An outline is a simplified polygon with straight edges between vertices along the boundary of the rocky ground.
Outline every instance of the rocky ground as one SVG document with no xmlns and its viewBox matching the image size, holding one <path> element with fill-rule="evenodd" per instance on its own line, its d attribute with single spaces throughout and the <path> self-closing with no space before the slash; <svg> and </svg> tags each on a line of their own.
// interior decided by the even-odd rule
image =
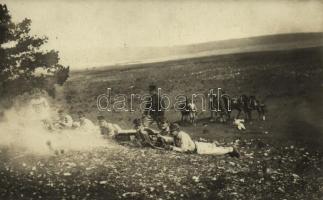
<svg viewBox="0 0 323 200">
<path fill-rule="evenodd" d="M 3 148 L 0 153 L 0 199 L 323 199 L 323 175 L 322 171 L 323 163 L 322 152 L 315 151 L 296 143 L 274 142 L 263 139 L 230 139 L 226 141 L 220 141 L 220 145 L 227 146 L 235 145 L 239 147 L 242 155 L 240 159 L 223 156 L 217 156 L 175 153 L 168 151 L 138 148 L 122 145 L 114 145 L 83 152 L 66 152 L 57 156 L 39 156 L 24 154 L 20 152 L 13 152 Z"/>
</svg>

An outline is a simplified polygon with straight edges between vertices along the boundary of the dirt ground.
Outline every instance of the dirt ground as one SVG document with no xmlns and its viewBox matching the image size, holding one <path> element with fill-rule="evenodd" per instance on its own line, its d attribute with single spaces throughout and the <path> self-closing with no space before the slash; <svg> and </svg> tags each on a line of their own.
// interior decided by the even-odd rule
<svg viewBox="0 0 323 200">
<path fill-rule="evenodd" d="M 182 124 L 182 128 L 197 140 L 205 139 L 211 142 L 216 141 L 223 146 L 237 145 L 242 155 L 240 159 L 222 156 L 183 154 L 160 150 L 144 149 L 118 144 L 81 152 L 69 152 L 56 156 L 35 156 L 2 148 L 0 152 L 0 199 L 323 199 L 323 190 L 322 111 L 322 47 L 302 50 L 221 56 L 143 65 L 132 68 L 123 67 L 112 70 L 73 72 L 70 79 L 64 87 L 63 92 L 57 94 L 57 102 L 63 105 L 75 119 L 77 110 L 83 110 L 93 122 L 98 114 L 103 115 L 110 121 L 117 123 L 124 128 L 130 128 L 132 120 L 140 116 L 140 111 L 130 112 L 98 112 L 96 104 L 97 96 L 106 92 L 107 87 L 112 88 L 114 94 L 146 93 L 149 83 L 155 83 L 172 97 L 179 93 L 188 95 L 194 92 L 206 93 L 210 88 L 224 88 L 232 96 L 244 94 L 255 95 L 266 103 L 268 111 L 266 121 L 257 120 L 256 113 L 253 113 L 254 121 L 246 123 L 247 130 L 240 132 L 229 123 L 209 122 L 209 112 L 200 112 L 197 125 Z M 171 109 L 165 114 L 171 122 L 179 120 L 180 114 Z M 139 106 L 137 101 L 134 106 Z"/>
</svg>

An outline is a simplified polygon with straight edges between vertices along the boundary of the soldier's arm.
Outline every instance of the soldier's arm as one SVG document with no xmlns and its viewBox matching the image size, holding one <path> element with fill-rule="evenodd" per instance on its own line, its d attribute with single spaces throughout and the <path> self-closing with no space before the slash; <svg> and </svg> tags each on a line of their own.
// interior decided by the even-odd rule
<svg viewBox="0 0 323 200">
<path fill-rule="evenodd" d="M 181 148 L 175 146 L 171 146 L 171 149 L 174 151 L 180 152 L 184 152 L 185 151 Z"/>
</svg>

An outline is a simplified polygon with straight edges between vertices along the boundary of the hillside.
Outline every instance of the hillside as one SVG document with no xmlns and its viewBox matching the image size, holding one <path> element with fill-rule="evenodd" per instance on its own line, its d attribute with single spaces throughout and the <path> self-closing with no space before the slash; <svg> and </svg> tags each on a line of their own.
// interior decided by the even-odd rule
<svg viewBox="0 0 323 200">
<path fill-rule="evenodd" d="M 51 131 L 49 135 L 57 137 L 67 145 L 65 149 L 55 150 L 55 156 L 31 155 L 26 152 L 16 151 L 9 148 L 0 148 L 0 168 L 3 169 L 0 175 L 0 199 L 55 199 L 59 196 L 65 199 L 152 199 L 178 199 L 182 200 L 199 199 L 310 199 L 317 200 L 322 199 L 323 177 L 322 171 L 323 161 L 322 147 L 323 135 L 323 123 L 322 119 L 323 107 L 323 71 L 322 58 L 323 46 L 290 50 L 268 51 L 202 57 L 163 62 L 140 64 L 113 69 L 73 72 L 70 78 L 56 94 L 56 105 L 64 106 L 77 122 L 77 111 L 83 111 L 94 123 L 98 114 L 105 116 L 108 121 L 116 123 L 123 128 L 132 128 L 132 119 L 140 117 L 139 100 L 134 101 L 134 112 L 116 110 L 99 112 L 96 103 L 97 96 L 106 93 L 108 88 L 112 88 L 112 96 L 123 94 L 128 97 L 132 94 L 146 95 L 149 83 L 156 83 L 171 99 L 180 94 L 190 95 L 193 93 L 206 94 L 210 88 L 223 88 L 232 96 L 254 94 L 266 104 L 268 112 L 266 121 L 259 121 L 254 111 L 253 120 L 246 123 L 246 131 L 238 131 L 231 123 L 209 122 L 209 113 L 199 110 L 197 126 L 186 123 L 180 123 L 182 129 L 191 135 L 193 139 L 214 142 L 219 146 L 235 146 L 241 153 L 240 159 L 224 155 L 201 155 L 193 153 L 179 153 L 166 150 L 144 148 L 133 143 L 117 143 L 96 136 L 94 132 L 82 133 L 82 129 L 72 129 L 57 131 Z M 172 122 L 179 122 L 180 114 L 171 109 L 166 112 L 166 118 Z M 46 143 L 40 135 L 40 143 L 25 139 L 27 143 L 40 147 Z M 14 127 L 22 125 L 16 116 L 13 122 Z M 10 147 L 21 142 L 18 138 Z M 79 150 L 70 149 L 76 144 Z M 80 143 L 86 134 L 88 139 Z M 38 127 L 31 125 L 34 131 Z M 91 149 L 83 148 L 94 145 Z M 201 102 L 196 104 L 200 108 Z"/>
<path fill-rule="evenodd" d="M 147 88 L 150 83 L 155 83 L 162 88 L 162 92 L 168 94 L 172 100 L 179 94 L 190 95 L 194 93 L 206 95 L 210 88 L 223 88 L 232 96 L 237 96 L 242 94 L 255 95 L 268 105 L 268 121 L 261 124 L 262 128 L 260 131 L 258 122 L 248 128 L 249 133 L 267 130 L 272 131 L 274 135 L 279 137 L 283 136 L 314 138 L 323 136 L 320 115 L 323 111 L 322 100 L 322 81 L 323 74 L 322 55 L 323 47 L 288 50 L 246 53 L 195 58 L 172 61 L 130 66 L 124 66 L 119 69 L 107 70 L 91 70 L 74 73 L 65 86 L 65 94 L 69 104 L 68 108 L 73 113 L 80 109 L 84 109 L 93 120 L 98 113 L 105 115 L 110 120 L 130 128 L 132 120 L 140 115 L 140 111 L 130 112 L 98 112 L 96 104 L 96 97 L 101 94 L 106 93 L 108 87 L 112 89 L 112 95 L 123 94 L 127 95 L 134 94 L 147 94 Z M 172 121 L 178 120 L 180 116 L 172 109 L 167 113 L 167 118 Z M 222 126 L 215 123 L 213 130 L 223 136 L 228 136 Z M 199 116 L 200 120 L 207 120 L 210 112 L 201 112 Z M 140 103 L 136 100 L 133 107 L 138 108 Z M 190 130 L 201 132 L 201 128 Z M 197 101 L 198 107 L 201 107 L 201 102 Z M 312 130 L 310 134 L 306 132 Z"/>
<path fill-rule="evenodd" d="M 228 54 L 248 52 L 270 51 L 285 50 L 300 48 L 306 48 L 319 46 L 323 45 L 323 33 L 295 33 L 293 34 L 267 35 L 247 38 L 233 39 L 188 45 L 184 45 L 168 47 L 151 47 L 131 48 L 129 47 L 117 49 L 106 53 L 106 56 L 114 60 L 117 59 L 119 64 L 115 65 L 111 65 L 101 68 L 117 68 L 123 65 L 147 63 L 191 58 L 196 57 L 203 57 L 207 56 Z"/>
</svg>

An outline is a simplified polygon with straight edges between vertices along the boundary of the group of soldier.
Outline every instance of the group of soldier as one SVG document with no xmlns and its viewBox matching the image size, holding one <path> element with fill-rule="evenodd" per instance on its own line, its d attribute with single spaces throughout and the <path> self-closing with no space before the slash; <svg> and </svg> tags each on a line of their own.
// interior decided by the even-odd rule
<svg viewBox="0 0 323 200">
<path fill-rule="evenodd" d="M 215 143 L 210 143 L 204 142 L 194 141 L 189 134 L 183 131 L 177 123 L 172 123 L 168 122 L 165 118 L 165 114 L 164 110 L 160 109 L 159 105 L 163 105 L 163 100 L 158 96 L 157 91 L 157 87 L 154 85 L 149 85 L 149 91 L 151 96 L 151 100 L 150 104 L 146 106 L 143 117 L 140 119 L 136 119 L 133 121 L 136 132 L 135 137 L 135 141 L 139 142 L 142 146 L 154 148 L 159 149 L 164 149 L 171 150 L 179 152 L 194 153 L 203 154 L 222 155 L 227 154 L 233 157 L 240 157 L 240 153 L 238 151 L 235 147 L 223 147 L 219 146 Z M 152 129 L 151 126 L 153 123 L 157 124 L 159 131 Z"/>
<path fill-rule="evenodd" d="M 178 152 L 182 152 L 204 154 L 222 155 L 227 154 L 234 157 L 240 157 L 240 155 L 236 148 L 232 147 L 223 147 L 219 146 L 215 143 L 210 143 L 194 141 L 189 134 L 183 131 L 178 124 L 167 121 L 165 117 L 165 111 L 158 106 L 163 105 L 163 100 L 159 97 L 156 85 L 149 85 L 149 91 L 151 99 L 149 105 L 146 105 L 142 118 L 135 119 L 133 122 L 134 126 L 134 130 L 128 132 L 121 129 L 117 124 L 109 123 L 103 115 L 97 116 L 97 126 L 91 120 L 87 118 L 83 112 L 78 111 L 78 121 L 73 121 L 72 117 L 63 110 L 59 110 L 57 120 L 48 124 L 47 128 L 51 130 L 79 129 L 91 134 L 95 131 L 100 130 L 102 137 L 117 141 L 123 135 L 127 135 L 132 143 L 138 144 L 142 147 L 147 147 L 157 149 L 173 150 Z M 152 129 L 152 124 L 156 124 L 159 130 Z"/>
<path fill-rule="evenodd" d="M 110 138 L 114 138 L 115 134 L 117 134 L 121 129 L 117 124 L 109 123 L 106 121 L 104 116 L 97 116 L 97 121 L 98 126 L 97 127 L 90 119 L 86 118 L 85 114 L 81 111 L 77 112 L 78 117 L 78 121 L 74 121 L 72 117 L 63 110 L 61 109 L 62 110 L 58 110 L 58 115 L 57 120 L 55 120 L 53 124 L 48 124 L 47 127 L 50 130 L 61 130 L 78 129 L 83 130 L 80 132 L 86 132 L 91 134 L 95 131 L 97 131 L 99 125 L 100 131 L 102 136 Z"/>
</svg>

